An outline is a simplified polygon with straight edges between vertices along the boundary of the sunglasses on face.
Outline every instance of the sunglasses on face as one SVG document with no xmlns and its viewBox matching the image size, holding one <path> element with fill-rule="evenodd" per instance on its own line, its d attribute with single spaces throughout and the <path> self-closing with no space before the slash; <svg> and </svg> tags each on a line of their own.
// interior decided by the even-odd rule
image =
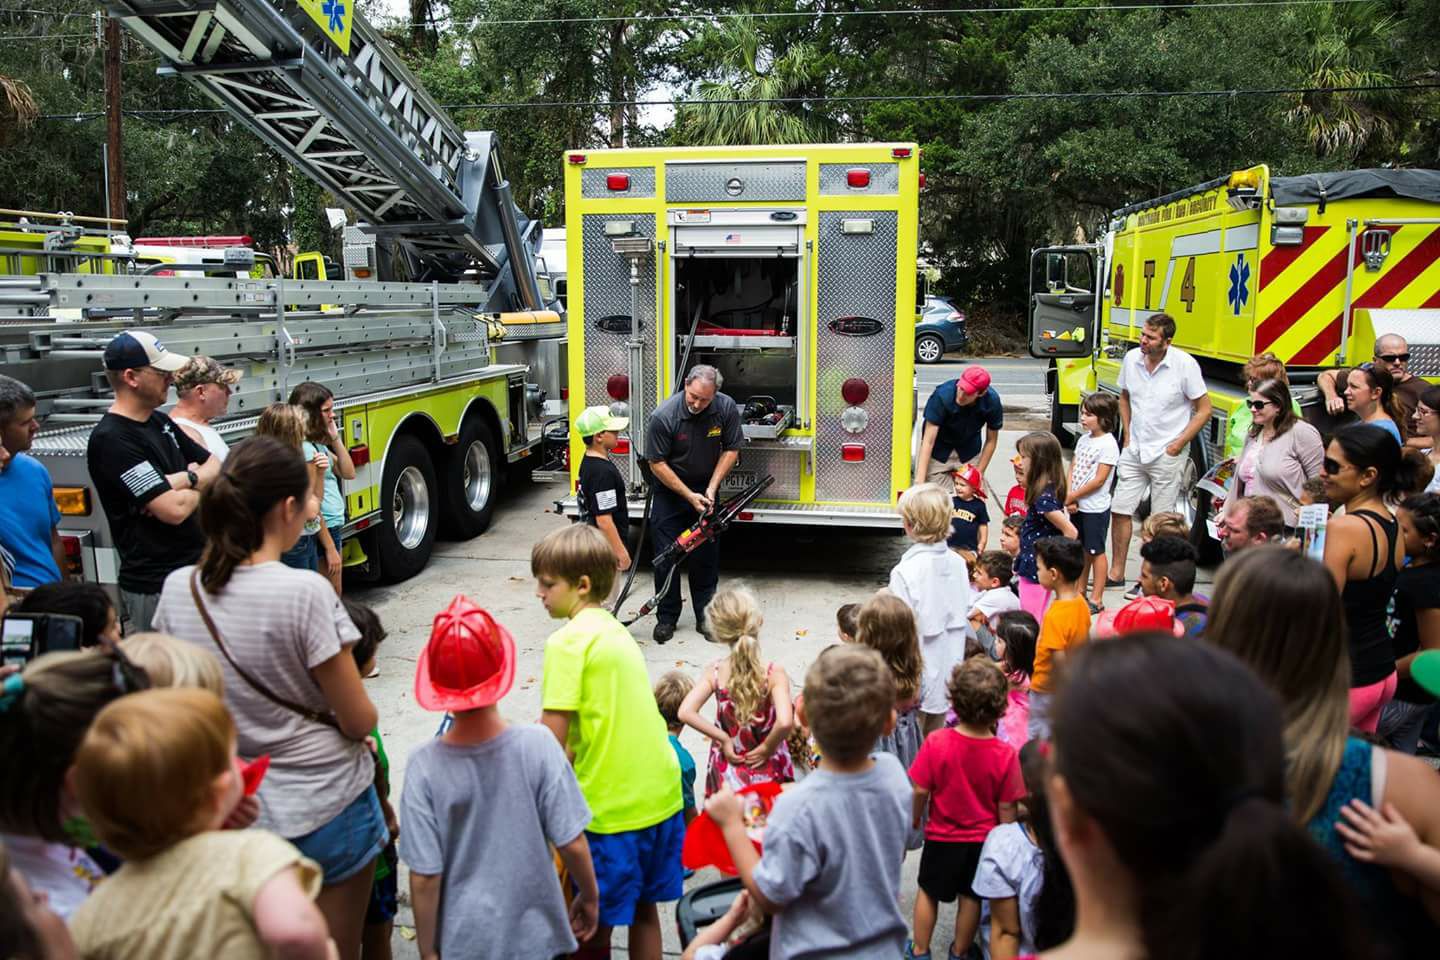
<svg viewBox="0 0 1440 960">
<path fill-rule="evenodd" d="M 1376 355 L 1376 359 L 1387 363 L 1408 362 L 1410 355 L 1409 351 L 1400 353 L 1382 354 Z"/>
<path fill-rule="evenodd" d="M 1322 460 L 1322 468 L 1324 473 L 1328 475 L 1333 475 L 1337 474 L 1350 465 L 1342 464 L 1331 458 L 1327 457 Z"/>
<path fill-rule="evenodd" d="M 1268 400 L 1252 400 L 1254 399 L 1246 401 L 1247 406 L 1253 411 L 1259 411 L 1272 402 Z"/>
</svg>

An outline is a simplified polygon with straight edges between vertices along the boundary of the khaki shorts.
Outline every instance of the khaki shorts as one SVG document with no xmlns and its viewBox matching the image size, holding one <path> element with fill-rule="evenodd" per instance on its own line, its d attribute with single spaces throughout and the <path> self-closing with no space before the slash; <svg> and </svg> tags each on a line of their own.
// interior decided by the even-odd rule
<svg viewBox="0 0 1440 960">
<path fill-rule="evenodd" d="M 952 451 L 948 458 L 944 462 L 936 460 L 932 456 L 927 465 L 926 481 L 938 485 L 949 495 L 954 496 L 954 484 L 953 471 L 958 470 L 966 461 L 961 460 L 956 452 Z"/>
<path fill-rule="evenodd" d="M 1150 493 L 1150 514 L 1173 511 L 1176 507 L 1181 476 L 1188 451 L 1173 457 L 1162 451 L 1158 458 L 1148 463 L 1141 463 L 1138 451 L 1132 447 L 1123 450 L 1116 467 L 1116 481 L 1111 508 L 1112 515 L 1133 516 L 1145 494 Z"/>
</svg>

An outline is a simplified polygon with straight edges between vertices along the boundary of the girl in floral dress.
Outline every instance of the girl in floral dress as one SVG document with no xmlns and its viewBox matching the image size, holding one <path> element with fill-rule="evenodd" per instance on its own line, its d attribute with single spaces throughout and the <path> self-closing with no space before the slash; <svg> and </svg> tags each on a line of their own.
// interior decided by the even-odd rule
<svg viewBox="0 0 1440 960">
<path fill-rule="evenodd" d="M 705 621 L 712 641 L 730 647 L 730 654 L 706 667 L 679 709 L 679 719 L 708 737 L 712 742 L 705 793 L 707 797 L 726 786 L 735 789 L 762 782 L 789 782 L 795 778 L 786 740 L 795 724 L 788 677 L 781 666 L 761 659 L 758 634 L 763 621 L 756 599 L 748 590 L 732 588 L 719 591 L 705 610 Z M 699 711 L 714 695 L 717 703 L 715 723 L 703 719 Z"/>
</svg>

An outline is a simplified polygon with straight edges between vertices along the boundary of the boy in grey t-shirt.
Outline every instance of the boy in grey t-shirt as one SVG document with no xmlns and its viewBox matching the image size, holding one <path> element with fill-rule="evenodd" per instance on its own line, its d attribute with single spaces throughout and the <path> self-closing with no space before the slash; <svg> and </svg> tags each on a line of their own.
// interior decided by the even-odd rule
<svg viewBox="0 0 1440 960">
<path fill-rule="evenodd" d="M 594 933 L 598 922 L 598 890 L 586 835 L 590 813 L 565 754 L 549 730 L 537 724 L 508 726 L 495 706 L 513 684 L 516 651 L 509 633 L 462 595 L 439 616 L 417 666 L 416 697 L 422 708 L 452 711 L 455 721 L 442 737 L 424 745 L 409 758 L 402 796 L 400 854 L 411 870 L 411 894 L 420 956 L 550 958 L 571 952 Z M 553 843 L 579 891 L 568 909 L 548 851 Z"/>
<path fill-rule="evenodd" d="M 836 958 L 892 960 L 904 950 L 906 926 L 898 907 L 900 872 L 911 817 L 912 787 L 903 766 L 890 754 L 870 754 L 878 738 L 894 729 L 896 692 L 892 676 L 878 652 L 848 644 L 829 649 L 818 658 L 806 675 L 800 718 L 810 728 L 823 756 L 818 769 L 776 801 L 764 830 L 763 854 L 757 853 L 746 832 L 740 800 L 727 788 L 710 797 L 705 809 L 720 827 L 746 890 L 763 909 L 775 915 L 770 952 L 771 958 Z"/>
</svg>

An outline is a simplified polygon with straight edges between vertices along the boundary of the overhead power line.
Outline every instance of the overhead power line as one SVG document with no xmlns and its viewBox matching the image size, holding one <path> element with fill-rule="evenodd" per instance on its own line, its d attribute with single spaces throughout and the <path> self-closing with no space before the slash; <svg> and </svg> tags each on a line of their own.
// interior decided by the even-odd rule
<svg viewBox="0 0 1440 960">
<path fill-rule="evenodd" d="M 598 110 L 613 107 L 665 107 L 769 104 L 773 105 L 796 104 L 906 102 L 980 102 L 1124 99 L 1210 98 L 1409 91 L 1440 89 L 1440 81 L 1414 83 L 1355 86 L 1284 87 L 1154 91 L 1142 90 L 1055 92 L 1023 92 L 980 94 L 851 95 L 769 98 L 681 98 L 657 100 L 535 101 L 443 104 L 445 110 L 551 109 L 591 107 Z M 228 114 L 228 110 L 216 108 L 130 109 L 124 111 L 127 116 L 153 118 Z M 98 112 L 78 112 L 69 114 L 44 114 L 36 119 L 58 121 L 84 121 L 104 116 Z"/>
</svg>

